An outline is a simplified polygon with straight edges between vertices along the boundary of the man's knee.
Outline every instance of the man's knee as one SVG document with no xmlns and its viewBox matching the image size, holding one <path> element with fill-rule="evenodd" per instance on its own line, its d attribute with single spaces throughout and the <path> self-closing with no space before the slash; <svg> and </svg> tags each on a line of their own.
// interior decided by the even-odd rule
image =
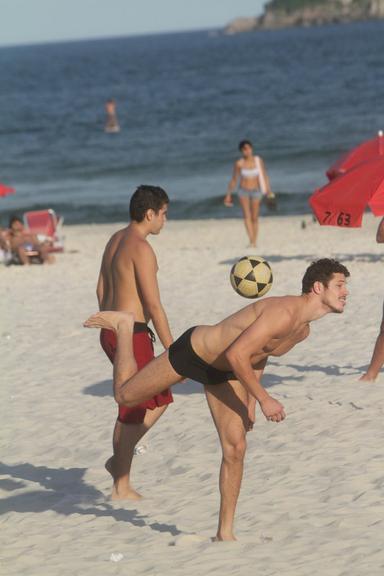
<svg viewBox="0 0 384 576">
<path fill-rule="evenodd" d="M 129 392 L 130 391 L 115 390 L 114 393 L 114 398 L 117 404 L 123 406 L 130 408 L 134 407 L 138 403 L 131 396 Z"/>
<path fill-rule="evenodd" d="M 223 447 L 223 456 L 226 461 L 230 463 L 233 463 L 244 460 L 246 449 L 246 439 L 243 435 L 237 438 L 230 441 L 226 441 Z"/>
</svg>

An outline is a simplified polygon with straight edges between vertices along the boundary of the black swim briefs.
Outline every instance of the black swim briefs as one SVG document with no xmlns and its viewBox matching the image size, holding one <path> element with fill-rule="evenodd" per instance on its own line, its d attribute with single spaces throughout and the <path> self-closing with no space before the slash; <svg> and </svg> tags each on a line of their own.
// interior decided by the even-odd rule
<svg viewBox="0 0 384 576">
<path fill-rule="evenodd" d="M 183 377 L 192 379 L 205 385 L 214 384 L 219 384 L 231 380 L 236 380 L 234 373 L 230 371 L 222 371 L 210 365 L 199 357 L 192 348 L 191 341 L 191 336 L 195 327 L 192 327 L 182 334 L 169 348 L 169 360 L 174 370 Z"/>
</svg>

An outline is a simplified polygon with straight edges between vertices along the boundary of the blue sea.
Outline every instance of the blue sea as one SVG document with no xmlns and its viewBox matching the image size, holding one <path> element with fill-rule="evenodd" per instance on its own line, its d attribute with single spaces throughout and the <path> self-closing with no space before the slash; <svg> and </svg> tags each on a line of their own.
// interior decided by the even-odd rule
<svg viewBox="0 0 384 576">
<path fill-rule="evenodd" d="M 16 195 L 0 199 L 0 223 L 5 224 L 9 214 L 42 207 L 53 207 L 69 224 L 127 220 L 129 197 L 138 184 L 155 184 L 166 188 L 171 200 L 170 216 L 174 218 L 209 218 L 232 217 L 239 214 L 239 207 L 229 211 L 222 206 L 222 200 L 237 153 L 239 139 L 250 138 L 266 163 L 273 189 L 279 196 L 279 214 L 308 212 L 307 196 L 325 181 L 324 171 L 340 154 L 362 140 L 372 137 L 384 124 L 384 22 L 267 31 L 233 36 L 226 36 L 207 31 L 0 48 L 0 182 L 16 187 Z M 118 134 L 104 134 L 104 101 L 109 98 L 116 99 L 121 130 Z"/>
</svg>

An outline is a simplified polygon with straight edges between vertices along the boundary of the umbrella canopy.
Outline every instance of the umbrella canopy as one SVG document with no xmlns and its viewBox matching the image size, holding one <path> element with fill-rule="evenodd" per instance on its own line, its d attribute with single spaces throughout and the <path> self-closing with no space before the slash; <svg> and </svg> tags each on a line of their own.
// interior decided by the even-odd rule
<svg viewBox="0 0 384 576">
<path fill-rule="evenodd" d="M 326 173 L 327 177 L 331 180 L 345 173 L 353 167 L 363 162 L 373 159 L 378 156 L 384 157 L 384 135 L 383 131 L 379 131 L 377 137 L 362 143 L 342 157 L 330 167 Z"/>
<path fill-rule="evenodd" d="M 384 157 L 377 157 L 374 159 L 363 163 L 350 170 L 344 175 L 333 180 L 322 188 L 316 190 L 309 200 L 310 205 L 317 219 L 321 225 L 326 225 L 344 227 L 360 227 L 365 209 L 368 205 L 376 216 L 384 216 Z"/>
<path fill-rule="evenodd" d="M 0 197 L 4 197 L 10 194 L 16 193 L 15 192 L 14 188 L 7 186 L 1 183 L 0 184 Z"/>
</svg>

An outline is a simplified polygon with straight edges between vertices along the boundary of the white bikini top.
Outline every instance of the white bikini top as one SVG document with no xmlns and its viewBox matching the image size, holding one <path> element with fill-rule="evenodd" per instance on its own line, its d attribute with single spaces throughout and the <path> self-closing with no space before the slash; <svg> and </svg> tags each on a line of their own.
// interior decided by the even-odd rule
<svg viewBox="0 0 384 576">
<path fill-rule="evenodd" d="M 260 160 L 258 156 L 254 157 L 255 164 L 255 168 L 241 168 L 240 171 L 241 177 L 246 179 L 255 178 L 259 177 L 260 187 L 263 193 L 263 194 L 267 194 L 268 190 L 267 187 L 267 183 L 265 180 L 264 175 L 261 169 Z"/>
<path fill-rule="evenodd" d="M 253 178 L 257 178 L 260 174 L 259 162 L 258 157 L 255 156 L 254 159 L 255 163 L 255 167 L 253 168 L 241 168 L 240 171 L 241 177 L 244 178 L 248 179 Z"/>
</svg>

